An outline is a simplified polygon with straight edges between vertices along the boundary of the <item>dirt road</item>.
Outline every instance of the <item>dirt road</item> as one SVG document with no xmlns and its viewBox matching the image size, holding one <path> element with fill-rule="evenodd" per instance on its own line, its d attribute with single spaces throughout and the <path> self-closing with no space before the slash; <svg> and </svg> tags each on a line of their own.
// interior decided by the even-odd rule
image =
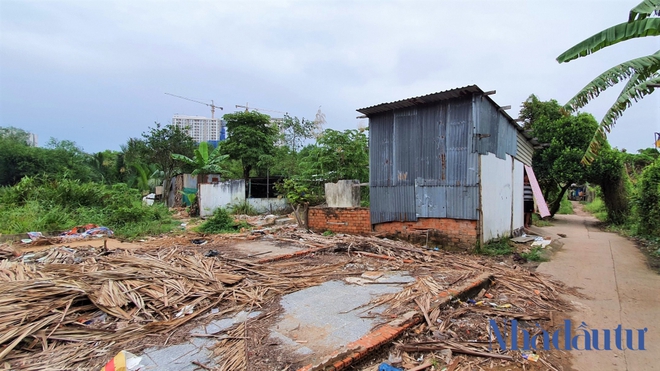
<svg viewBox="0 0 660 371">
<path fill-rule="evenodd" d="M 660 370 L 660 275 L 649 269 L 645 257 L 632 242 L 614 233 L 603 232 L 595 225 L 599 222 L 594 218 L 578 210 L 578 215 L 557 215 L 553 226 L 542 228 L 555 237 L 557 233 L 567 234 L 562 240 L 564 247 L 555 254 L 550 262 L 542 263 L 537 271 L 550 274 L 569 285 L 581 287 L 581 291 L 591 299 L 569 298 L 575 302 L 577 309 L 571 315 L 574 330 L 584 321 L 591 330 L 598 330 L 602 343 L 604 334 L 603 329 L 611 329 L 611 350 L 572 350 L 566 353 L 572 357 L 572 362 L 576 370 Z M 644 336 L 646 350 L 630 350 L 625 346 L 626 338 L 624 330 L 622 351 L 616 348 L 614 331 L 620 323 L 623 329 L 648 329 Z M 633 330 L 634 337 L 633 348 L 638 349 L 638 330 Z"/>
</svg>

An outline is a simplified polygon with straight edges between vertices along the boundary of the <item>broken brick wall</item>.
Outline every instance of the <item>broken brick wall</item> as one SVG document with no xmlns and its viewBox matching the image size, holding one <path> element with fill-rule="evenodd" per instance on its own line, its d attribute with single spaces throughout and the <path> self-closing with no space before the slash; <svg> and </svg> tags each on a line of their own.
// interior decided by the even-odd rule
<svg viewBox="0 0 660 371">
<path fill-rule="evenodd" d="M 428 241 L 430 247 L 436 246 L 445 248 L 467 250 L 473 250 L 476 246 L 478 240 L 477 225 L 477 220 L 466 220 L 446 218 L 420 218 L 416 221 L 412 222 L 390 222 L 377 224 L 373 227 L 375 231 L 385 235 L 410 241 L 414 243 L 426 244 L 428 232 Z"/>
<path fill-rule="evenodd" d="M 311 230 L 321 233 L 329 230 L 336 233 L 361 234 L 367 234 L 372 232 L 369 208 L 356 207 L 350 208 L 310 207 L 308 214 L 308 225 Z"/>
</svg>

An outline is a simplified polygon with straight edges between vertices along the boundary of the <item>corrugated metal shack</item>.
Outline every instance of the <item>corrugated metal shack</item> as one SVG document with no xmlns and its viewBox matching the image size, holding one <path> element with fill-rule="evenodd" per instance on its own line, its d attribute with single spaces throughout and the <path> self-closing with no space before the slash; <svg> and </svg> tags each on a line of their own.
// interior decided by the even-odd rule
<svg viewBox="0 0 660 371">
<path fill-rule="evenodd" d="M 514 234 L 523 226 L 522 195 L 523 164 L 531 165 L 533 148 L 528 135 L 507 113 L 476 85 L 464 87 L 364 108 L 357 110 L 369 118 L 370 147 L 370 214 L 375 230 L 411 237 L 429 238 L 443 244 L 471 248 L 479 241 L 483 243 L 495 237 Z"/>
</svg>

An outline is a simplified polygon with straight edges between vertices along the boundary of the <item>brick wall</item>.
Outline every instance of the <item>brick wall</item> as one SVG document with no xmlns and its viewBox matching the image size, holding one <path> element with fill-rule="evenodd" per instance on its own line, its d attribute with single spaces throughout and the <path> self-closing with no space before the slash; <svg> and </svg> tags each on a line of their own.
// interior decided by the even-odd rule
<svg viewBox="0 0 660 371">
<path fill-rule="evenodd" d="M 336 233 L 363 234 L 371 233 L 372 229 L 370 219 L 370 213 L 368 208 L 340 208 L 318 207 L 311 207 L 308 212 L 308 225 L 311 230 L 321 233 L 328 230 Z"/>
<path fill-rule="evenodd" d="M 425 244 L 427 239 L 427 230 L 430 247 L 436 246 L 446 248 L 456 248 L 464 250 L 471 250 L 475 248 L 477 241 L 477 221 L 443 218 L 420 218 L 415 222 L 390 222 L 378 224 L 374 226 L 374 230 L 388 236 L 408 240 L 415 243 Z"/>
</svg>

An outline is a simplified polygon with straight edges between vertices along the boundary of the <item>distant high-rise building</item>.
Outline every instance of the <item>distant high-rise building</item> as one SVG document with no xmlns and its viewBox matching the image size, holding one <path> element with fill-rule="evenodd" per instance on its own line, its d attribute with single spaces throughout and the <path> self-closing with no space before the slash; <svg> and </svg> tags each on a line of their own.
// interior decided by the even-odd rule
<svg viewBox="0 0 660 371">
<path fill-rule="evenodd" d="M 38 146 L 38 137 L 37 135 L 33 133 L 29 133 L 28 140 L 27 138 L 27 143 L 29 146 L 36 147 Z"/>
<path fill-rule="evenodd" d="M 193 139 L 196 143 L 209 142 L 215 146 L 220 141 L 225 139 L 225 126 L 223 121 L 218 118 L 208 118 L 200 116 L 195 116 L 173 115 L 172 124 L 181 128 L 187 132 Z"/>
</svg>

